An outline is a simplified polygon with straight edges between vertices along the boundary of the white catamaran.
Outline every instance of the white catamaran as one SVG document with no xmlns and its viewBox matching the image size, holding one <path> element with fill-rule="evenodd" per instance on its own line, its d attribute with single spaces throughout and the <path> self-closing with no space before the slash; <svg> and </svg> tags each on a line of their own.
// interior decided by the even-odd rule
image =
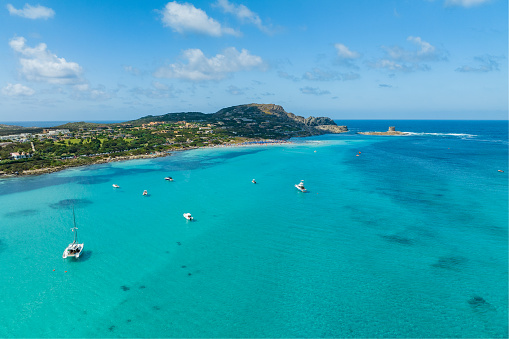
<svg viewBox="0 0 509 339">
<path fill-rule="evenodd" d="M 74 241 L 67 246 L 63 253 L 63 258 L 72 257 L 79 258 L 79 257 L 82 252 L 84 245 L 84 243 L 79 244 L 78 242 L 77 233 L 78 228 L 76 226 L 74 208 L 73 206 L 73 215 L 74 227 L 70 230 L 74 232 Z"/>
</svg>

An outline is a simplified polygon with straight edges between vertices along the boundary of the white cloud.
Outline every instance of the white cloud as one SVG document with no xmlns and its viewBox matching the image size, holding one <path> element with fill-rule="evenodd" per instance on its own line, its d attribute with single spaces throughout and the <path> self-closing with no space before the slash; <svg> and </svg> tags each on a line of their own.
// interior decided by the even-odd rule
<svg viewBox="0 0 509 339">
<path fill-rule="evenodd" d="M 494 71 L 498 71 L 500 70 L 499 66 L 499 62 L 497 60 L 502 58 L 489 55 L 484 56 L 476 57 L 474 59 L 478 65 L 476 66 L 471 66 L 465 65 L 461 67 L 456 69 L 455 71 L 469 73 L 467 72 L 478 73 L 484 73 Z"/>
<path fill-rule="evenodd" d="M 446 54 L 442 51 L 433 46 L 429 43 L 425 41 L 418 37 L 409 36 L 406 40 L 414 43 L 420 48 L 419 50 L 409 51 L 397 46 L 390 47 L 382 46 L 389 58 L 397 61 L 412 62 L 435 61 L 446 60 Z"/>
<path fill-rule="evenodd" d="M 231 47 L 224 50 L 222 53 L 208 59 L 200 49 L 189 49 L 184 51 L 182 57 L 188 63 L 177 63 L 158 69 L 154 74 L 155 77 L 164 78 L 174 78 L 195 81 L 220 80 L 235 72 L 253 69 L 254 68 L 264 68 L 264 63 L 261 57 L 250 54 L 248 50 L 242 49 L 240 53 L 236 48 Z"/>
<path fill-rule="evenodd" d="M 34 90 L 28 87 L 21 84 L 13 84 L 9 83 L 6 87 L 2 88 L 2 94 L 9 96 L 30 96 L 34 94 L 35 92 Z"/>
<path fill-rule="evenodd" d="M 252 12 L 249 8 L 242 4 L 238 5 L 231 3 L 227 0 L 217 0 L 215 6 L 219 7 L 226 13 L 232 14 L 236 17 L 243 22 L 247 22 L 255 25 L 259 29 L 264 32 L 270 34 L 272 30 L 270 29 L 262 23 L 262 21 L 256 12 Z"/>
<path fill-rule="evenodd" d="M 409 36 L 406 40 L 418 46 L 418 50 L 406 50 L 398 46 L 394 46 L 390 47 L 382 46 L 382 49 L 385 51 L 386 57 L 373 62 L 369 62 L 368 65 L 373 68 L 384 69 L 392 71 L 410 72 L 419 71 L 427 71 L 431 68 L 424 62 L 435 62 L 447 60 L 447 52 L 439 49 L 418 37 Z"/>
<path fill-rule="evenodd" d="M 318 96 L 323 95 L 330 94 L 330 92 L 326 90 L 321 90 L 318 88 L 316 88 L 307 86 L 303 88 L 300 88 L 301 93 L 305 94 L 318 95 Z"/>
<path fill-rule="evenodd" d="M 488 2 L 491 0 L 446 0 L 445 3 L 446 6 L 454 6 L 471 7 L 483 4 Z"/>
<path fill-rule="evenodd" d="M 16 9 L 12 4 L 7 4 L 7 8 L 10 14 L 13 15 L 31 19 L 45 19 L 52 18 L 55 14 L 54 10 L 40 5 L 34 6 L 27 4 L 21 9 Z"/>
<path fill-rule="evenodd" d="M 337 43 L 334 45 L 337 50 L 337 52 L 338 56 L 342 59 L 356 59 L 360 57 L 359 53 L 352 51 L 346 46 L 340 43 Z"/>
<path fill-rule="evenodd" d="M 396 62 L 392 60 L 382 59 L 375 62 L 367 63 L 371 68 L 380 69 L 386 69 L 392 71 L 408 72 L 412 72 L 420 70 L 422 71 L 426 71 L 430 69 L 427 65 L 415 63 L 406 63 Z"/>
<path fill-rule="evenodd" d="M 180 4 L 175 1 L 166 4 L 165 8 L 161 12 L 163 16 L 162 19 L 163 25 L 170 27 L 175 31 L 179 33 L 190 32 L 204 34 L 216 37 L 220 37 L 224 34 L 239 36 L 240 33 L 231 28 L 223 27 L 215 20 L 207 15 L 203 10 L 199 9 L 188 3 Z"/>
<path fill-rule="evenodd" d="M 82 82 L 81 76 L 82 70 L 81 66 L 74 62 L 68 62 L 63 58 L 59 58 L 48 50 L 46 44 L 42 43 L 33 48 L 26 46 L 26 38 L 18 37 L 10 40 L 9 44 L 13 50 L 21 55 L 19 61 L 21 65 L 21 73 L 27 80 L 47 82 L 57 84 L 74 84 Z"/>
</svg>

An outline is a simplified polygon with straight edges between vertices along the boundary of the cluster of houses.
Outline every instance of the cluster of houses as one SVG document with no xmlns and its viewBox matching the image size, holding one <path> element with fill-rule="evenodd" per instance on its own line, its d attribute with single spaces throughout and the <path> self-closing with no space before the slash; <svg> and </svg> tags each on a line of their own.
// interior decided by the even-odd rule
<svg viewBox="0 0 509 339">
<path fill-rule="evenodd" d="M 0 136 L 0 147 L 12 143 L 21 143 L 39 140 L 45 140 L 62 141 L 68 139 L 79 138 L 84 139 L 96 137 L 105 137 L 110 139 L 125 138 L 130 138 L 137 139 L 131 134 L 126 133 L 129 129 L 140 130 L 153 130 L 151 134 L 163 134 L 168 133 L 175 134 L 174 138 L 187 136 L 183 129 L 196 128 L 195 134 L 201 135 L 200 138 L 204 140 L 209 139 L 203 134 L 210 134 L 214 133 L 213 127 L 217 126 L 214 124 L 199 124 L 183 121 L 179 121 L 175 123 L 167 122 L 151 122 L 134 128 L 131 124 L 123 124 L 116 126 L 116 130 L 113 126 L 97 126 L 94 128 L 81 128 L 72 132 L 68 129 L 43 129 L 42 133 L 23 133 L 12 135 Z M 33 154 L 22 152 L 10 153 L 10 158 L 16 160 L 30 158 Z M 170 128 L 167 129 L 160 125 L 169 125 L 175 124 L 176 129 Z M 173 138 L 167 138 L 167 144 L 173 144 Z M 35 149 L 32 142 L 32 148 L 35 153 Z M 224 125 L 221 121 L 218 125 Z M 193 141 L 188 138 L 187 142 Z M 1 142 L 2 140 L 7 142 Z"/>
<path fill-rule="evenodd" d="M 19 153 L 20 152 L 12 152 L 14 153 L 10 153 L 11 158 L 15 160 L 23 159 L 28 158 L 29 158 L 33 155 L 32 154 L 23 152 Z"/>
<path fill-rule="evenodd" d="M 33 133 L 23 133 L 12 135 L 0 136 L 0 140 L 10 140 L 14 142 L 26 142 L 31 140 L 35 138 L 40 140 L 49 139 L 58 140 L 62 138 L 71 138 L 72 134 L 70 133 L 69 129 L 57 129 L 55 130 L 43 129 L 43 133 L 31 134 Z"/>
</svg>

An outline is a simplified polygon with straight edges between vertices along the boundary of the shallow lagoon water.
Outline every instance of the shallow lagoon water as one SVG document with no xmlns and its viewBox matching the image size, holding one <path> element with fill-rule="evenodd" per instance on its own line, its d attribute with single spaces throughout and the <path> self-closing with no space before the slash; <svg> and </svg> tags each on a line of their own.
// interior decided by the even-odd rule
<svg viewBox="0 0 509 339">
<path fill-rule="evenodd" d="M 0 180 L 0 281 L 3 293 L 0 303 L 0 337 L 490 337 L 507 337 L 507 223 L 507 172 L 507 123 L 438 122 L 424 126 L 417 122 L 398 123 L 398 129 L 415 133 L 404 137 L 368 137 L 352 133 L 300 139 L 289 145 L 207 149 L 178 152 L 171 157 L 97 165 L 39 176 Z M 62 260 L 62 251 L 72 239 L 72 205 L 75 209 L 80 241 L 86 243 L 82 258 Z M 292 186 L 304 178 L 308 193 L 300 193 Z M 348 123 L 351 129 L 369 130 L 368 122 Z M 191 212 L 196 221 L 186 221 L 181 214 Z M 172 183 L 163 180 L 168 174 L 175 179 Z M 150 196 L 141 196 L 146 188 Z"/>
</svg>

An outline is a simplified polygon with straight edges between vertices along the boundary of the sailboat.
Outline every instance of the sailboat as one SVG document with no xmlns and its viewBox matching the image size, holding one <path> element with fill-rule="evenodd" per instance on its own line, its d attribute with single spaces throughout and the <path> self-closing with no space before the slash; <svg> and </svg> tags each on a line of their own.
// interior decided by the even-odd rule
<svg viewBox="0 0 509 339">
<path fill-rule="evenodd" d="M 73 215 L 74 227 L 70 229 L 72 230 L 70 231 L 74 232 L 74 241 L 67 246 L 63 253 L 63 258 L 72 257 L 79 258 L 84 246 L 84 243 L 79 244 L 78 242 L 77 233 L 78 228 L 77 228 L 75 220 L 74 205 L 73 207 Z"/>
</svg>

